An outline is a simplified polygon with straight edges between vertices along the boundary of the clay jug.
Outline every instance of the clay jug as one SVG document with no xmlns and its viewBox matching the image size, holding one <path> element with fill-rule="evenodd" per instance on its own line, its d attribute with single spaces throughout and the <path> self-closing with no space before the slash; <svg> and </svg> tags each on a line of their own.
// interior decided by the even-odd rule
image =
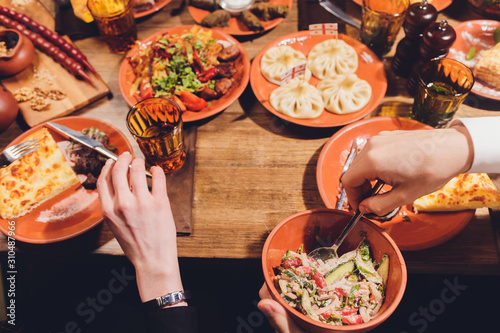
<svg viewBox="0 0 500 333">
<path fill-rule="evenodd" d="M 0 31 L 0 42 L 4 42 L 6 46 L 10 51 L 7 55 L 0 55 L 0 77 L 11 76 L 20 72 L 30 65 L 35 55 L 35 50 L 31 40 L 18 31 L 13 29 L 8 29 Z"/>
</svg>

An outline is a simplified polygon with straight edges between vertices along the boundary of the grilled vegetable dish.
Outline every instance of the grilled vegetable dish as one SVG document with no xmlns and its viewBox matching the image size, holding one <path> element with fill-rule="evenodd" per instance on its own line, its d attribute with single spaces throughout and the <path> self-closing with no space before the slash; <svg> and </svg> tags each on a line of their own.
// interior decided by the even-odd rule
<svg viewBox="0 0 500 333">
<path fill-rule="evenodd" d="M 238 45 L 213 38 L 211 30 L 207 30 L 195 25 L 190 30 L 186 30 L 179 34 L 171 34 L 167 33 L 159 36 L 153 41 L 148 43 L 137 42 L 137 52 L 132 56 L 128 60 L 132 67 L 135 75 L 135 80 L 132 84 L 129 92 L 130 96 L 138 96 L 141 100 L 151 97 L 167 97 L 172 99 L 180 106 L 182 111 L 200 111 L 206 107 L 208 101 L 217 99 L 226 94 L 235 83 L 234 77 L 238 72 L 238 58 L 240 58 L 240 50 Z"/>
<path fill-rule="evenodd" d="M 380 262 L 376 262 L 372 256 L 369 241 L 363 240 L 356 250 L 346 253 L 337 259 L 332 258 L 325 261 L 311 259 L 305 254 L 302 245 L 296 253 L 290 250 L 283 256 L 280 266 L 276 269 L 281 273 L 275 277 L 276 288 L 287 303 L 307 316 L 315 320 L 332 325 L 346 325 L 366 323 L 376 316 L 383 303 L 389 268 L 389 258 L 387 254 L 383 255 Z"/>
</svg>

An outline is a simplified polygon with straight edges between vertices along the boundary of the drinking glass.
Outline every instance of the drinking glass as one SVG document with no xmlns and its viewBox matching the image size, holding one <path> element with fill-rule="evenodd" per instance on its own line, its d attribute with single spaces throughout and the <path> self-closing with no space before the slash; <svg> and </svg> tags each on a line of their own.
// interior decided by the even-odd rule
<svg viewBox="0 0 500 333">
<path fill-rule="evenodd" d="M 445 127 L 452 118 L 457 110 L 472 88 L 475 80 L 472 71 L 465 65 L 455 60 L 447 58 L 436 58 L 424 64 L 421 70 L 419 77 L 418 88 L 411 113 L 411 118 L 439 129 Z"/>
<path fill-rule="evenodd" d="M 183 125 L 180 107 L 173 101 L 167 98 L 161 98 L 153 97 L 144 100 L 133 106 L 128 113 L 127 118 L 127 126 L 130 132 L 134 137 L 144 155 L 146 160 L 149 164 L 161 167 L 165 173 L 170 173 L 178 170 L 183 166 L 186 159 L 186 153 L 184 147 L 182 129 Z"/>
<path fill-rule="evenodd" d="M 137 29 L 133 13 L 133 0 L 88 0 L 87 5 L 96 23 L 101 36 L 108 45 L 111 52 L 121 54 L 129 50 L 134 44 L 137 37 Z"/>
<path fill-rule="evenodd" d="M 361 29 L 360 34 L 360 40 L 380 57 L 389 52 L 401 27 L 404 20 L 406 11 L 409 5 L 409 0 L 363 0 Z"/>
</svg>

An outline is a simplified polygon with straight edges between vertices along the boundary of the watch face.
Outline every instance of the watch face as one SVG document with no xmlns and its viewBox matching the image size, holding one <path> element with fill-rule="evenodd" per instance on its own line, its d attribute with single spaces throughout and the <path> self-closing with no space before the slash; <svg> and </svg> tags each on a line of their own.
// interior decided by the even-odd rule
<svg viewBox="0 0 500 333">
<path fill-rule="evenodd" d="M 174 292 L 160 297 L 160 301 L 161 305 L 160 306 L 172 305 L 180 302 L 184 300 L 184 293 L 182 292 Z"/>
</svg>

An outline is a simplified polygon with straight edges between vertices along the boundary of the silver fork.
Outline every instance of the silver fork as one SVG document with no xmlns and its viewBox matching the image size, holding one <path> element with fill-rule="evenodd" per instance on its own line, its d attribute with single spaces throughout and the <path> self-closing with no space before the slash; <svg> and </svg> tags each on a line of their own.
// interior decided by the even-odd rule
<svg viewBox="0 0 500 333">
<path fill-rule="evenodd" d="M 8 166 L 13 162 L 21 157 L 38 149 L 42 147 L 37 139 L 33 139 L 25 142 L 20 143 L 7 148 L 0 155 L 0 167 Z"/>
</svg>

